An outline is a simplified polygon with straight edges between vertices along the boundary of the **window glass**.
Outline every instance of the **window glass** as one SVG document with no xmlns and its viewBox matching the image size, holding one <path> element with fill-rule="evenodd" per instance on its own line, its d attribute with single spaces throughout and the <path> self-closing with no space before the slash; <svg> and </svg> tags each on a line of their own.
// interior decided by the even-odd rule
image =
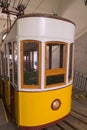
<svg viewBox="0 0 87 130">
<path fill-rule="evenodd" d="M 5 46 L 5 75 L 8 75 L 8 49 L 6 43 Z"/>
<path fill-rule="evenodd" d="M 39 44 L 37 42 L 31 41 L 29 42 L 24 42 L 23 45 L 23 84 L 26 85 L 38 85 L 39 83 Z"/>
<path fill-rule="evenodd" d="M 46 81 L 46 85 L 56 84 L 64 82 L 64 75 L 62 74 L 59 75 L 47 76 Z"/>
<path fill-rule="evenodd" d="M 17 74 L 18 70 L 18 59 L 17 50 L 18 50 L 17 46 L 17 42 L 13 42 L 13 62 L 14 74 L 14 83 L 17 84 L 18 80 L 18 72 Z"/>
<path fill-rule="evenodd" d="M 65 49 L 65 45 L 63 44 L 47 44 L 46 49 L 46 69 L 50 69 L 63 68 L 64 67 L 64 63 Z"/>
<path fill-rule="evenodd" d="M 0 59 L 1 63 L 1 76 L 3 77 L 5 73 L 5 65 L 4 58 L 4 54 L 5 53 L 1 52 L 1 61 Z"/>
<path fill-rule="evenodd" d="M 2 53 L 2 74 L 4 78 L 5 70 L 5 64 L 4 59 L 5 61 L 4 57 L 4 53 Z"/>
<path fill-rule="evenodd" d="M 10 41 L 8 44 L 9 56 L 9 71 L 10 77 L 10 81 L 13 82 L 13 60 L 12 49 L 12 45 Z"/>
<path fill-rule="evenodd" d="M 46 85 L 50 85 L 57 84 L 57 85 L 61 83 L 62 83 L 64 84 L 66 80 L 65 81 L 66 67 L 67 51 L 67 47 L 66 43 L 58 42 L 53 42 L 55 43 L 49 42 L 51 43 L 47 43 L 46 46 Z"/>
<path fill-rule="evenodd" d="M 72 64 L 73 52 L 73 43 L 70 44 L 70 45 L 69 58 L 69 76 L 68 74 L 69 80 L 72 79 Z"/>
<path fill-rule="evenodd" d="M 2 37 L 2 41 L 6 38 L 7 34 L 7 32 L 5 32 Z"/>
</svg>

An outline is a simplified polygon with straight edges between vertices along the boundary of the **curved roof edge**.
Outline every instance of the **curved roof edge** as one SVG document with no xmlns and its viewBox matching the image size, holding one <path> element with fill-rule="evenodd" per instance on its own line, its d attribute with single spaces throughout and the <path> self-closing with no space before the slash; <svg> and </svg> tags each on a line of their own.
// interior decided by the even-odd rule
<svg viewBox="0 0 87 130">
<path fill-rule="evenodd" d="M 38 13 L 30 13 L 32 14 L 28 14 L 21 16 L 19 16 L 18 19 L 26 17 L 41 17 L 52 18 L 57 19 L 71 23 L 75 25 L 76 27 L 76 24 L 72 21 L 65 18 L 64 18 L 50 14 L 46 14 Z"/>
</svg>

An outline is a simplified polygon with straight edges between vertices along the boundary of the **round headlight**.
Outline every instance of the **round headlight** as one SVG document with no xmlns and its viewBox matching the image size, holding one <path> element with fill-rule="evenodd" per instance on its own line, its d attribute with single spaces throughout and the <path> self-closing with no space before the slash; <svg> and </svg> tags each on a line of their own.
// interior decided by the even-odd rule
<svg viewBox="0 0 87 130">
<path fill-rule="evenodd" d="M 59 109 L 59 108 L 61 104 L 60 100 L 58 99 L 56 99 L 52 102 L 51 107 L 54 111 L 55 110 Z"/>
</svg>

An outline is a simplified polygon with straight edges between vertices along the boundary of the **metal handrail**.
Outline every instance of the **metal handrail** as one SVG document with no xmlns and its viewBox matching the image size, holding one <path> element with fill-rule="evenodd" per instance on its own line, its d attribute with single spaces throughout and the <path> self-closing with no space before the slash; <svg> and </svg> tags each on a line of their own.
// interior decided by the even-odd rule
<svg viewBox="0 0 87 130">
<path fill-rule="evenodd" d="M 87 74 L 79 72 L 74 72 L 73 85 L 74 87 L 79 89 L 82 90 L 86 90 L 87 92 Z"/>
</svg>

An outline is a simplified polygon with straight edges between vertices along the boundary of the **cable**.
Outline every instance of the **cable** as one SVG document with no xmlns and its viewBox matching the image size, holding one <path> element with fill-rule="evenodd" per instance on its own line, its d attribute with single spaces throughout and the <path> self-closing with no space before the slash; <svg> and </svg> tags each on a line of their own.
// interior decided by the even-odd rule
<svg viewBox="0 0 87 130">
<path fill-rule="evenodd" d="M 13 8 L 15 8 L 15 4 L 17 0 L 14 0 L 13 4 Z"/>
<path fill-rule="evenodd" d="M 42 0 L 36 8 L 35 8 L 33 12 L 35 12 L 45 0 Z"/>
<path fill-rule="evenodd" d="M 30 1 L 31 0 L 28 0 L 26 4 L 25 3 L 25 7 L 27 7 Z"/>
<path fill-rule="evenodd" d="M 24 0 L 19 0 L 18 6 L 20 6 L 21 3 L 22 5 L 22 1 Z"/>
</svg>

